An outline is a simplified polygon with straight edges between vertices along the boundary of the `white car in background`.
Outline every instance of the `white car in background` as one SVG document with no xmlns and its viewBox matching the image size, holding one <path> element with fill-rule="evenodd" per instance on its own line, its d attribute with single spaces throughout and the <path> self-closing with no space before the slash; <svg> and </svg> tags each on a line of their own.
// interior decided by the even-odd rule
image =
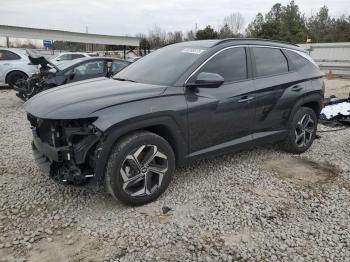
<svg viewBox="0 0 350 262">
<path fill-rule="evenodd" d="M 51 62 L 56 65 L 62 63 L 66 61 L 74 60 L 80 58 L 89 57 L 94 56 L 87 53 L 81 52 L 63 52 L 59 54 L 50 59 L 50 63 Z"/>
<path fill-rule="evenodd" d="M 0 86 L 7 85 L 11 87 L 19 80 L 28 78 L 33 74 L 38 72 L 38 68 L 36 65 L 32 65 L 28 57 L 27 51 L 23 49 L 11 48 L 0 48 Z"/>
</svg>

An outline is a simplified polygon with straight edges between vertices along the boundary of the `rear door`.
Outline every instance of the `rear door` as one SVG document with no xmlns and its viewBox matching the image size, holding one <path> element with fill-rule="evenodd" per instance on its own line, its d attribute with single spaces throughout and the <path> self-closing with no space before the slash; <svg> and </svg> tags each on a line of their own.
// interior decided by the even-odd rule
<svg viewBox="0 0 350 262">
<path fill-rule="evenodd" d="M 300 78 L 297 72 L 291 68 L 287 58 L 284 53 L 280 48 L 268 47 L 251 47 L 250 49 L 252 58 L 254 79 L 253 83 L 255 88 L 256 102 L 256 115 L 255 115 L 253 131 L 254 131 L 253 139 L 271 135 L 274 135 L 280 131 L 286 129 L 287 120 L 291 109 L 292 109 L 300 93 L 304 88 L 304 84 L 299 82 Z"/>
<path fill-rule="evenodd" d="M 217 88 L 203 88 L 199 87 L 186 89 L 186 97 L 189 109 L 188 113 L 190 146 L 190 152 L 195 156 L 201 154 L 209 153 L 216 150 L 223 150 L 229 147 L 249 144 L 251 140 L 250 131 L 255 109 L 252 102 L 254 99 L 254 88 L 252 82 L 248 76 L 248 66 L 246 48 L 242 47 L 233 47 L 222 50 L 211 58 L 189 79 L 189 83 L 193 82 L 198 74 L 203 72 L 220 74 L 225 80 L 224 84 Z"/>
<path fill-rule="evenodd" d="M 12 52 L 8 50 L 0 49 L 0 83 L 5 83 L 5 81 L 6 73 L 10 71 L 14 66 L 15 68 L 16 63 L 21 60 L 21 57 L 15 53 Z"/>
</svg>

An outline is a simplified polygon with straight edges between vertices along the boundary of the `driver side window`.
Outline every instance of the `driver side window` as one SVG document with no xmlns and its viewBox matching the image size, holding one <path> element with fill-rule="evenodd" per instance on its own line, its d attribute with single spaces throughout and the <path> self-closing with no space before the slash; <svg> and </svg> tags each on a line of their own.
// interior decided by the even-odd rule
<svg viewBox="0 0 350 262">
<path fill-rule="evenodd" d="M 102 61 L 94 61 L 92 62 L 84 63 L 78 66 L 73 69 L 76 75 L 82 75 L 80 76 L 89 75 L 103 74 L 104 72 L 104 62 Z"/>
<path fill-rule="evenodd" d="M 223 51 L 217 54 L 204 64 L 200 70 L 195 74 L 195 78 L 200 72 L 212 73 L 216 73 L 220 75 L 225 79 L 225 83 L 247 79 L 247 68 L 246 55 L 245 48 L 241 47 L 235 48 L 230 48 Z"/>
<path fill-rule="evenodd" d="M 71 55 L 72 54 L 64 54 L 60 56 L 57 58 L 61 61 L 72 60 Z"/>
</svg>

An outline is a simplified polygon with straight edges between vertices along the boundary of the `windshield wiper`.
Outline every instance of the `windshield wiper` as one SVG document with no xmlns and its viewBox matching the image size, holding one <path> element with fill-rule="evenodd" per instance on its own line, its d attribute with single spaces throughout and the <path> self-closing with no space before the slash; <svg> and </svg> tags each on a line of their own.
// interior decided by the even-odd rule
<svg viewBox="0 0 350 262">
<path fill-rule="evenodd" d="M 130 79 L 118 78 L 113 78 L 113 79 L 121 81 L 125 81 L 132 82 L 136 83 L 136 81 Z"/>
</svg>

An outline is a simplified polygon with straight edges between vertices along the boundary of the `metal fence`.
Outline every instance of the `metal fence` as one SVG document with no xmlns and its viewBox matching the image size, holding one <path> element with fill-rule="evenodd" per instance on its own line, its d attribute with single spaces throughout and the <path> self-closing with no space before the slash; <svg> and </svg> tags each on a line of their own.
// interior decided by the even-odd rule
<svg viewBox="0 0 350 262">
<path fill-rule="evenodd" d="M 340 43 L 322 43 L 300 44 L 299 46 L 305 49 L 319 66 L 321 70 L 327 73 L 331 70 L 334 75 L 345 76 L 350 76 L 350 42 L 342 42 Z"/>
</svg>

